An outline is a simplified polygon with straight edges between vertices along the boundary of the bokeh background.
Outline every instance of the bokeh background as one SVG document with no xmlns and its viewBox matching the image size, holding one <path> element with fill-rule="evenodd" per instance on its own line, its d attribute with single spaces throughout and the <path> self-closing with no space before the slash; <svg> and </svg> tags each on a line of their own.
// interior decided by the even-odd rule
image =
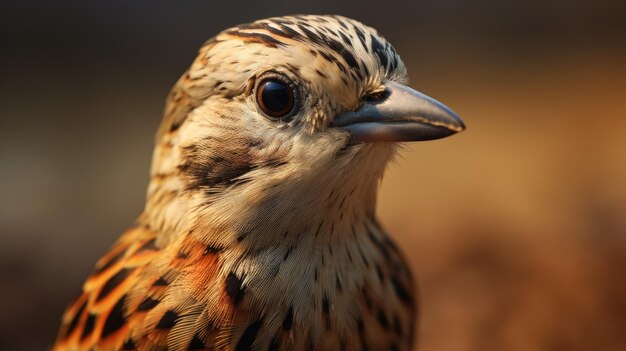
<svg viewBox="0 0 626 351">
<path fill-rule="evenodd" d="M 43 350 L 53 342 L 62 310 L 77 291 L 95 261 L 142 210 L 154 133 L 159 122 L 165 94 L 194 57 L 198 46 L 222 28 L 268 16 L 295 13 L 335 13 L 354 17 L 380 30 L 395 46 L 409 68 L 412 86 L 452 106 L 468 125 L 468 130 L 449 139 L 410 145 L 390 170 L 382 185 L 379 207 L 381 221 L 403 247 L 419 281 L 421 310 L 419 350 L 626 350 L 626 1 L 533 0 L 488 1 L 434 0 L 396 2 L 392 1 L 205 1 L 39 1 L 2 1 L 0 15 L 0 350 Z"/>
</svg>

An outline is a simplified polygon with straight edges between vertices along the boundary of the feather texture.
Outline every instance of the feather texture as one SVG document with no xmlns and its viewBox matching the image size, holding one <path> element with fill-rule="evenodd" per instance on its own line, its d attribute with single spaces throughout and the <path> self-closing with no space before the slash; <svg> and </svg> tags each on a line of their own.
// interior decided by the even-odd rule
<svg viewBox="0 0 626 351">
<path fill-rule="evenodd" d="M 167 99 L 164 118 L 157 135 L 146 206 L 135 227 L 127 231 L 99 262 L 84 284 L 82 293 L 67 310 L 53 350 L 410 350 L 414 340 L 415 306 L 412 277 L 400 252 L 375 219 L 376 193 L 381 178 L 397 147 L 391 144 L 348 145 L 349 135 L 329 126 L 336 113 L 355 110 L 368 93 L 379 91 L 383 80 L 405 81 L 405 67 L 392 46 L 374 30 L 356 21 L 336 16 L 289 16 L 258 21 L 226 30 L 204 44 L 192 66 L 181 77 Z M 269 73 L 287 77 L 299 92 L 298 112 L 290 121 L 274 121 L 264 117 L 257 107 L 254 91 L 257 80 Z"/>
</svg>

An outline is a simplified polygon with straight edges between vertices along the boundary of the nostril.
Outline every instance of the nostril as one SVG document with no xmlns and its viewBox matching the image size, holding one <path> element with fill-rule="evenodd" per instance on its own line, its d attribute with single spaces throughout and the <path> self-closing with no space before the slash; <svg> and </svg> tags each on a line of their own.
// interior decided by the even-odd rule
<svg viewBox="0 0 626 351">
<path fill-rule="evenodd" d="M 390 93 L 387 89 L 383 89 L 381 90 L 376 91 L 366 94 L 364 97 L 364 101 L 374 104 L 383 102 L 385 100 L 389 97 Z"/>
</svg>

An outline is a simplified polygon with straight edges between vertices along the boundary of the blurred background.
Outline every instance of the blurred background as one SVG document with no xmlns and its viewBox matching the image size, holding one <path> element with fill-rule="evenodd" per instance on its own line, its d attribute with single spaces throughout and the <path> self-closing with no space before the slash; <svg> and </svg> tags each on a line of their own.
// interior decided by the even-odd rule
<svg viewBox="0 0 626 351">
<path fill-rule="evenodd" d="M 469 130 L 449 139 L 410 145 L 390 170 L 383 183 L 379 204 L 380 219 L 406 252 L 419 282 L 421 313 L 418 345 L 420 350 L 626 350 L 626 2 L 605 0 L 416 1 L 289 1 L 271 3 L 260 1 L 97 1 L 34 1 L 2 1 L 0 13 L 0 257 L 0 350 L 44 350 L 53 342 L 62 311 L 77 292 L 96 260 L 142 210 L 153 141 L 167 92 L 205 40 L 226 27 L 268 16 L 296 13 L 335 13 L 355 18 L 378 29 L 396 47 L 409 69 L 412 86 L 448 104 L 465 120 Z"/>
</svg>

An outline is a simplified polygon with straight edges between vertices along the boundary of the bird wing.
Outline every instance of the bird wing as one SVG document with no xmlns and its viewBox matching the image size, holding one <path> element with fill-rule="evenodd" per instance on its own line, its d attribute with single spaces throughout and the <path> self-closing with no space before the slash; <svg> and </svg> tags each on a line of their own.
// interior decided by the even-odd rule
<svg viewBox="0 0 626 351">
<path fill-rule="evenodd" d="M 201 283 L 204 287 L 213 284 L 211 272 L 216 272 L 217 256 L 204 246 L 193 242 L 185 242 L 159 249 L 156 233 L 144 227 L 136 227 L 125 232 L 108 253 L 97 262 L 95 269 L 83 285 L 82 293 L 67 309 L 62 318 L 62 325 L 52 351 L 75 350 L 123 350 L 168 348 L 173 349 L 205 349 L 210 339 L 214 339 L 213 329 L 209 324 L 212 319 L 207 314 L 206 304 L 200 302 Z M 193 276 L 198 266 L 202 267 L 202 279 Z M 175 251 L 167 249 L 174 247 L 183 248 Z M 196 283 L 189 285 L 190 279 Z"/>
</svg>

